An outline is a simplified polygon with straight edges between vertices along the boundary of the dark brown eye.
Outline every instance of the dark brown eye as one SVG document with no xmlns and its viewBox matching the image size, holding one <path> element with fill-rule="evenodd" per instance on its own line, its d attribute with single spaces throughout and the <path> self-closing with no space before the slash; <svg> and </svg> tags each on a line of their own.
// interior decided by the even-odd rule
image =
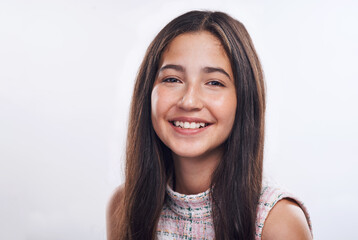
<svg viewBox="0 0 358 240">
<path fill-rule="evenodd" d="M 223 84 L 218 81 L 211 81 L 207 83 L 210 85 L 215 86 L 225 86 Z"/>
<path fill-rule="evenodd" d="M 178 79 L 174 78 L 167 78 L 163 80 L 163 82 L 174 83 L 176 82 L 180 82 Z"/>
</svg>

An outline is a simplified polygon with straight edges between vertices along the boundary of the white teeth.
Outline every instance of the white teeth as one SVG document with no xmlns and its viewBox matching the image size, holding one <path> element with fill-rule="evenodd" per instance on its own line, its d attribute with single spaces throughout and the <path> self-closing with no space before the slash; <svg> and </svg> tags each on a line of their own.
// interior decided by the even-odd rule
<svg viewBox="0 0 358 240">
<path fill-rule="evenodd" d="M 204 123 L 188 122 L 174 121 L 173 123 L 176 127 L 180 127 L 186 129 L 191 129 L 202 128 L 206 126 L 206 124 Z"/>
</svg>

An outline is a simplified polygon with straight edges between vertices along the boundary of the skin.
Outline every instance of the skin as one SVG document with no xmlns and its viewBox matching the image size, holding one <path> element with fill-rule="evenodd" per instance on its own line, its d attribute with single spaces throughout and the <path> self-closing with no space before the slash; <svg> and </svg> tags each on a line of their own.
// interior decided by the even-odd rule
<svg viewBox="0 0 358 240">
<path fill-rule="evenodd" d="M 107 239 L 110 240 L 114 239 L 114 234 L 116 226 L 115 227 L 116 220 L 114 216 L 115 211 L 117 207 L 123 199 L 124 195 L 124 184 L 123 184 L 118 187 L 115 190 L 108 204 L 106 214 L 106 225 Z"/>
<path fill-rule="evenodd" d="M 153 88 L 151 97 L 152 103 L 152 118 L 153 128 L 162 142 L 172 150 L 175 167 L 175 173 L 176 181 L 175 190 L 181 193 L 190 194 L 202 192 L 209 188 L 212 173 L 220 161 L 223 152 L 222 145 L 229 135 L 234 122 L 237 102 L 236 93 L 230 61 L 219 40 L 207 31 L 192 33 L 187 33 L 180 35 L 173 40 L 164 52 L 159 65 L 159 70 Z M 198 118 L 210 124 L 199 133 L 190 134 L 177 132 L 170 121 L 181 117 L 190 118 Z"/>
<path fill-rule="evenodd" d="M 172 41 L 162 55 L 157 76 L 154 84 L 151 98 L 152 104 L 152 119 L 153 127 L 160 139 L 172 150 L 175 168 L 176 185 L 175 191 L 186 194 L 194 194 L 205 191 L 210 187 L 212 173 L 217 166 L 223 154 L 222 145 L 229 135 L 232 128 L 237 104 L 235 88 L 230 62 L 219 40 L 207 31 L 192 33 L 186 33 L 178 36 Z M 307 221 L 302 210 L 294 201 L 283 199 L 276 204 L 270 212 L 266 220 L 262 233 L 262 240 L 307 240 L 312 239 Z M 194 134 L 184 134 L 176 132 L 169 121 L 178 117 L 194 117 L 202 119 L 211 124 L 208 128 L 201 132 Z M 113 213 L 116 207 L 123 197 L 124 185 L 120 185 L 114 193 L 107 210 L 107 238 L 110 239 L 113 231 Z M 212 67 L 225 71 L 208 71 L 207 67 Z"/>
<path fill-rule="evenodd" d="M 311 234 L 307 220 L 301 208 L 293 200 L 287 199 L 283 199 L 278 202 L 273 208 L 270 212 L 265 222 L 264 227 L 262 233 L 262 240 L 309 240 L 313 239 Z"/>
</svg>

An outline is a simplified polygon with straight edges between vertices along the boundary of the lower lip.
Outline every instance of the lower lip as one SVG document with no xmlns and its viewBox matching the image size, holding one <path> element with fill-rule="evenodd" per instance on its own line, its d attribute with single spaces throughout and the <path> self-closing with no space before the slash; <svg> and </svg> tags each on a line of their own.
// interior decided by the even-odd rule
<svg viewBox="0 0 358 240">
<path fill-rule="evenodd" d="M 193 135 L 198 134 L 208 129 L 211 125 L 209 125 L 203 128 L 189 129 L 191 128 L 187 129 L 186 129 L 174 126 L 170 121 L 169 123 L 174 130 L 179 133 L 183 135 Z"/>
</svg>

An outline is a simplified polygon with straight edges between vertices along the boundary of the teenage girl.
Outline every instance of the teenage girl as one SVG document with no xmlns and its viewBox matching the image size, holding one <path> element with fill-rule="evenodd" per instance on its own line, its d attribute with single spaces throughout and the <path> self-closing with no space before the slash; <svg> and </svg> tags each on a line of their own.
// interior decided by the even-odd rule
<svg viewBox="0 0 358 240">
<path fill-rule="evenodd" d="M 263 161 L 265 110 L 265 87 L 262 69 L 249 34 L 240 22 L 222 12 L 192 11 L 175 18 L 161 30 L 150 45 L 139 70 L 135 85 L 130 112 L 126 154 L 125 183 L 116 190 L 110 202 L 108 210 L 107 229 L 109 240 L 180 239 L 234 239 L 249 240 L 312 239 L 309 217 L 305 208 L 299 200 L 287 192 L 264 181 L 262 177 Z"/>
</svg>

